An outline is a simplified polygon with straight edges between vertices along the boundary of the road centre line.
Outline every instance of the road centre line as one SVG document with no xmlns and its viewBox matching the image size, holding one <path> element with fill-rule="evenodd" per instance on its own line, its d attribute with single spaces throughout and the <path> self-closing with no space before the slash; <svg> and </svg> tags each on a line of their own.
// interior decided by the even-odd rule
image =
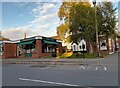
<svg viewBox="0 0 120 88">
<path fill-rule="evenodd" d="M 23 78 L 19 78 L 19 80 L 26 81 L 38 82 L 51 84 L 55 84 L 65 86 L 80 86 L 78 85 L 71 84 L 63 83 L 56 82 L 48 81 L 39 80 L 29 79 Z"/>
</svg>

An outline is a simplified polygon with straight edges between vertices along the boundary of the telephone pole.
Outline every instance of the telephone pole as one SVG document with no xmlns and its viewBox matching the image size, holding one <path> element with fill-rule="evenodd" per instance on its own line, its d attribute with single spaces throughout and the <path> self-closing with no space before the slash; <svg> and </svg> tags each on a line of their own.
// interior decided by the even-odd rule
<svg viewBox="0 0 120 88">
<path fill-rule="evenodd" d="M 96 5 L 96 0 L 93 1 L 93 2 L 95 14 L 95 23 L 96 35 L 96 47 L 97 57 L 101 56 L 100 55 L 99 46 L 99 41 L 98 36 L 99 38 L 98 34 L 98 30 L 97 17 L 97 12 L 96 14 L 97 10 Z"/>
</svg>

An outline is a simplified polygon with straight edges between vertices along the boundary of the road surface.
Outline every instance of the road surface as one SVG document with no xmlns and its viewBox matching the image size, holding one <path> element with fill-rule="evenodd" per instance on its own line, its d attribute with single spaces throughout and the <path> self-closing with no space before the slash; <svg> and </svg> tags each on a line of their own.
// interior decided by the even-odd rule
<svg viewBox="0 0 120 88">
<path fill-rule="evenodd" d="M 85 87 L 90 86 L 118 86 L 118 53 L 116 53 L 114 54 L 109 56 L 103 59 L 86 60 L 82 60 L 82 63 L 83 61 L 85 65 L 59 65 L 51 66 L 35 67 L 29 64 L 30 65 L 16 64 L 3 64 L 2 69 L 2 85 L 5 86 L 81 86 Z"/>
</svg>

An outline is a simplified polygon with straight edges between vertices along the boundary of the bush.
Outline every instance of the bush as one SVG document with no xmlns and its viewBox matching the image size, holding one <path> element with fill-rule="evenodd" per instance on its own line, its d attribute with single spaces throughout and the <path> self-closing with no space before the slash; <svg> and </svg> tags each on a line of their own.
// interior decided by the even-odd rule
<svg viewBox="0 0 120 88">
<path fill-rule="evenodd" d="M 81 55 L 82 54 L 78 52 L 77 54 L 76 52 L 76 57 L 80 57 Z"/>
<path fill-rule="evenodd" d="M 52 57 L 56 57 L 57 56 L 56 53 L 52 53 Z"/>
</svg>

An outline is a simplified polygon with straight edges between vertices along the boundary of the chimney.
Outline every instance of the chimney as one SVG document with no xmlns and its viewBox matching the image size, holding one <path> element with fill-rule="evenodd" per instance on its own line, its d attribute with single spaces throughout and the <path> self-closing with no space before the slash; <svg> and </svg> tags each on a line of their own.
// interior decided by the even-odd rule
<svg viewBox="0 0 120 88">
<path fill-rule="evenodd" d="M 24 34 L 24 39 L 26 39 L 26 31 Z"/>
</svg>

